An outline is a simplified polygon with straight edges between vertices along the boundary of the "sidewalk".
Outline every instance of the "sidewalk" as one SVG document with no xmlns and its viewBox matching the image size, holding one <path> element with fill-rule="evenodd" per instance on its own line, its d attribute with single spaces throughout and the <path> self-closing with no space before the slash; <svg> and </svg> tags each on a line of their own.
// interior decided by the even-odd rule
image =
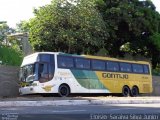
<svg viewBox="0 0 160 120">
<path fill-rule="evenodd" d="M 46 98 L 40 97 L 37 97 L 33 98 L 27 99 L 23 98 L 19 99 L 21 98 L 0 99 L 0 107 L 4 107 L 11 106 L 15 107 L 18 106 L 52 106 L 69 105 L 99 105 L 116 104 L 160 104 L 160 97 L 73 97 L 61 98 L 57 97 L 57 98 L 52 97 Z"/>
</svg>

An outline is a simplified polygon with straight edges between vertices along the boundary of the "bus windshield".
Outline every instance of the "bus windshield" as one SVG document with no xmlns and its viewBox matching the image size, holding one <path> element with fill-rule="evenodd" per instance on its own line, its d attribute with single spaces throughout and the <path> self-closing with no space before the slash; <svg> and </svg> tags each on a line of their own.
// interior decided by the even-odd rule
<svg viewBox="0 0 160 120">
<path fill-rule="evenodd" d="M 30 82 L 34 80 L 35 80 L 35 65 L 33 64 L 29 65 L 27 65 L 23 67 L 21 67 L 20 72 L 20 81 L 26 82 Z"/>
</svg>

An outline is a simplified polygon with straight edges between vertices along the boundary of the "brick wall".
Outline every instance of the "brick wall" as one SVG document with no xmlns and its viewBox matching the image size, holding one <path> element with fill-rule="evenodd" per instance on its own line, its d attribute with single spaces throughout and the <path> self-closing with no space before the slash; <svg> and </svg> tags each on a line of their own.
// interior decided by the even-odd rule
<svg viewBox="0 0 160 120">
<path fill-rule="evenodd" d="M 18 80 L 18 75 L 19 67 L 6 66 L 0 65 L 0 97 L 6 97 L 11 96 L 9 97 L 16 96 L 18 95 L 18 87 L 19 89 Z"/>
</svg>

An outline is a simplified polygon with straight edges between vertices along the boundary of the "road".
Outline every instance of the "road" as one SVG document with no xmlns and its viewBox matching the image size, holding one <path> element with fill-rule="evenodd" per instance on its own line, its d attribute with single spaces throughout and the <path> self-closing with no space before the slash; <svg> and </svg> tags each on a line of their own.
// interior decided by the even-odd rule
<svg viewBox="0 0 160 120">
<path fill-rule="evenodd" d="M 34 120 L 54 120 L 52 119 L 59 120 L 88 120 L 95 119 L 93 120 L 101 119 L 112 120 L 133 119 L 137 120 L 141 119 L 146 120 L 150 120 L 152 116 L 152 120 L 160 120 L 160 104 L 112 104 L 109 105 L 89 105 L 69 106 L 51 106 L 31 107 L 1 107 L 0 110 L 0 120 L 6 120 L 6 118 L 10 118 L 8 120 Z"/>
</svg>

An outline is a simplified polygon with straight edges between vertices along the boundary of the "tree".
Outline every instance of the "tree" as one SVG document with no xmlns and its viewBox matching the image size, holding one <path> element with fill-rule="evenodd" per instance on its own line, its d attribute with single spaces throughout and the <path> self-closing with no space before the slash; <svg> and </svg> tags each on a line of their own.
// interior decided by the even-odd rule
<svg viewBox="0 0 160 120">
<path fill-rule="evenodd" d="M 94 0 L 87 1 L 85 0 L 79 0 L 72 2 L 71 2 L 67 0 L 54 0 L 51 4 L 40 8 L 35 10 L 34 12 L 36 17 L 31 20 L 30 23 L 31 26 L 30 31 L 30 40 L 35 50 L 42 51 L 60 51 L 70 53 L 78 53 L 93 54 L 97 52 L 98 50 L 104 46 L 104 40 L 106 40 L 108 35 L 103 20 L 101 16 L 95 8 L 94 5 Z"/>
<path fill-rule="evenodd" d="M 7 36 L 13 33 L 15 33 L 15 29 L 9 27 L 6 23 L 2 23 L 1 25 L 0 23 L 0 61 L 2 61 L 2 64 L 6 65 L 10 65 L 19 66 L 21 64 L 22 60 L 22 53 L 19 51 L 17 51 L 15 44 L 12 43 L 16 42 L 14 38 L 9 37 Z"/>
<path fill-rule="evenodd" d="M 9 34 L 15 33 L 15 29 L 9 27 L 6 23 L 2 23 L 1 25 L 0 23 L 0 44 L 2 44 L 2 43 L 6 45 L 8 45 L 7 36 L 7 35 L 11 35 Z"/>
<path fill-rule="evenodd" d="M 20 22 L 16 24 L 16 31 L 19 32 L 23 32 L 24 33 L 25 32 L 29 32 L 30 28 L 30 26 L 29 21 L 20 21 Z"/>
<path fill-rule="evenodd" d="M 150 0 L 144 0 L 142 1 L 136 0 L 76 0 L 53 0 L 51 4 L 39 8 L 34 10 L 35 18 L 31 19 L 28 24 L 30 27 L 29 31 L 30 35 L 30 40 L 35 50 L 40 51 L 60 51 L 70 53 L 75 53 L 82 54 L 80 53 L 89 54 L 95 54 L 102 48 L 107 50 L 109 55 L 115 57 L 123 57 L 127 53 L 128 53 L 134 56 L 139 54 L 152 60 L 153 65 L 154 69 L 160 61 L 159 57 L 160 49 L 159 51 L 160 41 L 159 37 L 160 31 L 160 14 L 155 11 L 155 7 Z"/>
<path fill-rule="evenodd" d="M 105 47 L 109 52 L 110 55 L 115 57 L 119 56 L 123 57 L 125 53 L 129 53 L 133 55 L 141 54 L 141 55 L 152 59 L 153 66 L 155 67 L 158 61 L 160 62 L 160 60 L 157 61 L 159 54 L 157 54 L 159 51 L 156 46 L 157 46 L 157 42 L 159 44 L 158 36 L 155 36 L 155 32 L 159 34 L 160 16 L 155 10 L 155 6 L 153 4 L 150 0 L 141 1 L 137 0 L 114 0 L 116 1 L 108 0 L 97 0 L 96 5 L 97 8 L 103 17 L 103 19 L 105 22 L 105 24 L 108 29 L 110 37 L 109 37 L 107 41 L 104 42 L 109 43 L 110 47 L 107 46 Z"/>
</svg>

